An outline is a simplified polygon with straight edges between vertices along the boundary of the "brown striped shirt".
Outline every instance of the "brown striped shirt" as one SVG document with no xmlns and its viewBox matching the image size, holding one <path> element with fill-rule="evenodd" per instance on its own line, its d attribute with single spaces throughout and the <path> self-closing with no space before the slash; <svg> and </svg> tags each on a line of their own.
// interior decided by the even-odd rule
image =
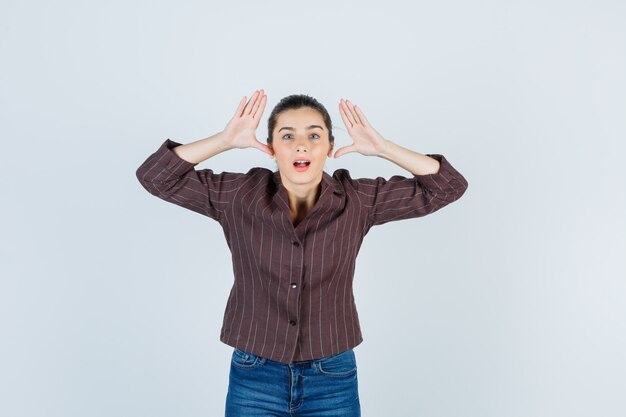
<svg viewBox="0 0 626 417">
<path fill-rule="evenodd" d="M 436 174 L 416 175 L 409 178 L 397 175 L 387 180 L 381 177 L 352 179 L 348 170 L 338 168 L 332 176 L 324 171 L 319 198 L 303 220 L 294 227 L 289 215 L 288 194 L 280 179 L 280 172 L 258 167 L 250 169 L 247 173 L 214 172 L 210 169 L 194 170 L 195 164 L 178 157 L 171 149 L 180 144 L 168 138 L 136 171 L 137 178 L 147 191 L 164 200 L 212 218 L 221 224 L 232 255 L 234 282 L 226 305 L 220 339 L 225 344 L 283 363 L 315 359 L 339 353 L 359 345 L 363 340 L 352 289 L 355 261 L 363 238 L 372 226 L 427 215 L 460 198 L 468 187 L 466 179 L 440 154 L 426 154 L 440 161 L 440 169 Z"/>
</svg>

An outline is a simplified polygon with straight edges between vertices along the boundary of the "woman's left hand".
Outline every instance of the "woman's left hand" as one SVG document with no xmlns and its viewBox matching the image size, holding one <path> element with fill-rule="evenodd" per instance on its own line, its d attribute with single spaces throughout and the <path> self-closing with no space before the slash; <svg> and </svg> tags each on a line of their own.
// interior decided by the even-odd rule
<svg viewBox="0 0 626 417">
<path fill-rule="evenodd" d="M 378 156 L 384 151 L 387 141 L 371 126 L 358 106 L 353 105 L 350 101 L 341 99 L 339 104 L 339 108 L 342 119 L 348 130 L 349 134 L 353 140 L 353 144 L 338 149 L 334 154 L 334 159 L 344 154 L 355 151 L 367 156 Z"/>
</svg>

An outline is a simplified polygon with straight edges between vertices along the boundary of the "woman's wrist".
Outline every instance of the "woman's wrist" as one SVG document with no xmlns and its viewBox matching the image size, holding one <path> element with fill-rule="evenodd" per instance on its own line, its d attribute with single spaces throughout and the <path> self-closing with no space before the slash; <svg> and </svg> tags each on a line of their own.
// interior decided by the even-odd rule
<svg viewBox="0 0 626 417">
<path fill-rule="evenodd" d="M 400 146 L 389 140 L 385 140 L 385 145 L 378 155 L 378 156 L 396 164 L 412 173 L 414 175 L 424 175 L 437 173 L 440 165 L 438 161 L 426 155 Z"/>
<path fill-rule="evenodd" d="M 175 147 L 173 150 L 180 158 L 192 163 L 199 163 L 212 157 L 222 152 L 232 149 L 233 147 L 229 138 L 223 130 L 219 132 L 206 138 L 205 138 L 186 144 Z"/>
</svg>

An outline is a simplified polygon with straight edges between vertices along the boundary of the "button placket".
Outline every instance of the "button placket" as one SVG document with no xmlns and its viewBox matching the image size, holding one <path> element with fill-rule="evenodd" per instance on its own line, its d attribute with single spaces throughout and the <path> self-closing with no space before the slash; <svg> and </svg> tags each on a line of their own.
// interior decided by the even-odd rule
<svg viewBox="0 0 626 417">
<path fill-rule="evenodd" d="M 294 248 L 293 256 L 294 266 L 293 274 L 294 272 L 294 279 L 296 275 L 302 275 L 304 270 L 304 245 L 300 242 L 300 238 L 295 232 L 291 239 L 291 243 Z M 295 333 L 296 337 L 296 344 L 299 331 L 297 331 L 298 319 L 300 312 L 297 306 L 293 312 L 291 310 L 288 319 L 288 323 Z M 288 282 L 289 282 L 290 290 L 295 289 L 291 296 L 298 300 L 301 295 L 297 281 Z M 296 301 L 294 305 L 299 306 L 300 302 Z M 295 266 L 299 264 L 299 268 Z M 299 258 L 299 261 L 295 260 Z"/>
</svg>

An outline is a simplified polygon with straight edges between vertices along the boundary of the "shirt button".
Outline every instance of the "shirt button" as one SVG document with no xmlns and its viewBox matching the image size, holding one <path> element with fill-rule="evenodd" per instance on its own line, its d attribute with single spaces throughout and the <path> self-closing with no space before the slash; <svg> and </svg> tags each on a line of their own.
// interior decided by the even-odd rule
<svg viewBox="0 0 626 417">
<path fill-rule="evenodd" d="M 296 325 L 296 321 L 292 320 L 289 322 L 292 326 L 295 326 Z"/>
<path fill-rule="evenodd" d="M 291 283 L 291 287 L 294 288 L 298 287 L 297 286 L 297 284 L 295 283 Z"/>
<path fill-rule="evenodd" d="M 292 242 L 295 247 L 299 247 L 300 246 L 299 242 L 295 241 Z"/>
</svg>

